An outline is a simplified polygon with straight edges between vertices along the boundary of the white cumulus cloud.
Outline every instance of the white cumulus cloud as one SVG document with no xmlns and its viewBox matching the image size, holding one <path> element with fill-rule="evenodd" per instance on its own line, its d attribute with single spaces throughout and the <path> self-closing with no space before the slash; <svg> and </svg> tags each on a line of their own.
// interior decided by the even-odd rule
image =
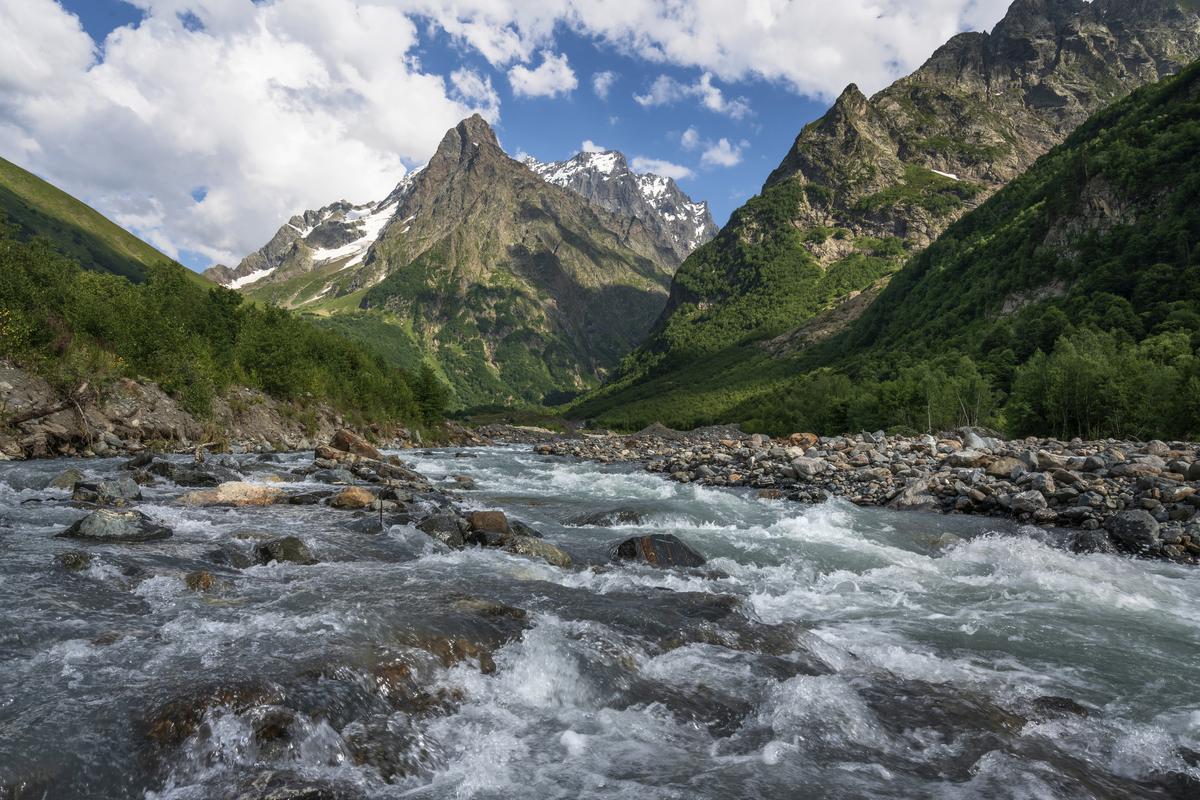
<svg viewBox="0 0 1200 800">
<path fill-rule="evenodd" d="M 597 144 L 591 140 L 584 140 L 580 146 L 581 152 L 588 153 L 604 152 L 609 149 Z"/>
<path fill-rule="evenodd" d="M 701 145 L 701 138 L 698 130 L 693 125 L 683 132 L 680 138 L 680 145 L 686 150 L 693 150 L 697 148 Z"/>
<path fill-rule="evenodd" d="M 594 74 L 592 78 L 592 84 L 593 90 L 597 97 L 603 99 L 607 99 L 612 88 L 618 77 L 616 73 L 612 71 L 602 71 Z"/>
<path fill-rule="evenodd" d="M 720 138 L 717 142 L 708 144 L 701 156 L 701 165 L 708 167 L 732 167 L 742 162 L 742 150 L 749 144 L 744 141 L 736 145 L 732 144 L 725 138 Z"/>
<path fill-rule="evenodd" d="M 177 0 L 138 0 L 147 16 L 138 26 L 119 28 L 106 39 L 101 59 L 76 19 L 52 0 L 0 0 L 0 30 L 22 31 L 0 50 L 0 152 L 78 195 L 173 256 L 185 249 L 228 264 L 260 246 L 291 214 L 344 197 L 359 202 L 383 197 L 405 172 L 405 164 L 425 161 L 447 129 L 475 109 L 495 120 L 499 108 L 486 80 L 462 70 L 450 80 L 423 72 L 407 54 L 418 42 L 415 23 L 397 9 L 349 0 L 287 0 L 266 5 L 214 0 L 202 4 Z M 189 7 L 201 25 L 184 26 L 176 12 Z M 207 187 L 201 203 L 191 193 L 199 187 Z"/>
<path fill-rule="evenodd" d="M 634 172 L 641 173 L 652 173 L 677 180 L 693 177 L 694 172 L 686 166 L 659 159 L 640 156 L 635 156 L 630 163 Z"/>
<path fill-rule="evenodd" d="M 519 64 L 509 70 L 508 76 L 514 92 L 517 96 L 536 97 L 549 97 L 572 92 L 579 84 L 565 54 L 556 54 L 547 50 L 541 52 L 542 62 L 537 68 L 531 69 Z"/>
<path fill-rule="evenodd" d="M 689 98 L 698 100 L 703 107 L 711 111 L 737 119 L 743 118 L 752 112 L 745 98 L 727 99 L 721 89 L 713 84 L 713 74 L 705 72 L 695 83 L 685 84 L 667 75 L 660 75 L 644 94 L 635 94 L 634 98 L 637 103 L 646 107 L 673 104 Z"/>
</svg>

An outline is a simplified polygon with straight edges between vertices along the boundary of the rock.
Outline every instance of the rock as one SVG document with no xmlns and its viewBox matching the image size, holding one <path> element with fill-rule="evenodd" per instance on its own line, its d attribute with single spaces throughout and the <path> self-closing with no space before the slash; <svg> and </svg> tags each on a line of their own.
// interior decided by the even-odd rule
<svg viewBox="0 0 1200 800">
<path fill-rule="evenodd" d="M 451 476 L 458 488 L 467 491 L 477 488 L 477 484 L 474 478 L 468 475 L 462 474 L 457 474 L 452 476 Z"/>
<path fill-rule="evenodd" d="M 291 505 L 308 506 L 317 505 L 332 497 L 335 493 L 330 490 L 316 490 L 288 496 L 285 501 Z"/>
<path fill-rule="evenodd" d="M 362 437 L 347 429 L 339 429 L 335 434 L 330 444 L 335 449 L 362 457 L 380 461 L 384 460 L 383 455 Z"/>
<path fill-rule="evenodd" d="M 812 433 L 794 433 L 787 439 L 790 445 L 802 448 L 806 450 L 819 444 L 820 440 L 818 436 Z"/>
<path fill-rule="evenodd" d="M 63 568 L 70 572 L 79 572 L 88 568 L 91 564 L 93 560 L 93 555 L 85 551 L 73 550 L 56 555 L 56 560 Z"/>
<path fill-rule="evenodd" d="M 165 749 L 176 747 L 197 731 L 211 709 L 226 707 L 236 713 L 242 713 L 257 705 L 283 702 L 282 693 L 278 687 L 264 681 L 253 680 L 239 683 L 206 685 L 190 691 L 187 695 L 178 697 L 163 704 L 148 714 L 143 727 L 145 736 L 158 748 Z"/>
<path fill-rule="evenodd" d="M 1153 456 L 1164 457 L 1170 454 L 1171 449 L 1167 444 L 1160 440 L 1152 440 L 1145 446 L 1145 452 Z"/>
<path fill-rule="evenodd" d="M 1089 713 L 1088 709 L 1070 698 L 1055 696 L 1043 696 L 1035 699 L 1032 704 L 1034 709 L 1042 715 L 1049 718 L 1069 716 L 1088 717 Z"/>
<path fill-rule="evenodd" d="M 75 488 L 75 485 L 83 480 L 83 474 L 80 470 L 73 468 L 69 468 L 58 475 L 48 484 L 47 488 L 59 489 L 71 491 Z"/>
<path fill-rule="evenodd" d="M 234 470 L 215 464 L 202 468 L 196 465 L 178 464 L 169 461 L 156 459 L 148 465 L 147 470 L 151 474 L 166 478 L 180 486 L 195 487 L 216 487 L 223 483 L 240 481 L 242 476 Z"/>
<path fill-rule="evenodd" d="M 354 510 L 368 508 L 375 502 L 376 498 L 372 492 L 362 487 L 350 487 L 340 492 L 328 502 L 331 507 L 344 510 Z"/>
<path fill-rule="evenodd" d="M 939 508 L 940 504 L 936 496 L 932 494 L 929 480 L 920 478 L 913 478 L 908 480 L 903 489 L 893 497 L 887 506 L 900 510 L 933 510 Z"/>
<path fill-rule="evenodd" d="M 431 750 L 432 741 L 423 735 L 412 720 L 395 715 L 389 717 L 353 722 L 343 730 L 342 736 L 352 755 L 355 765 L 373 767 L 384 782 L 391 784 L 402 779 L 426 773 L 445 762 L 440 752 Z"/>
<path fill-rule="evenodd" d="M 566 521 L 566 525 L 581 526 L 612 527 L 620 525 L 641 525 L 644 521 L 644 517 L 640 512 L 630 509 L 614 509 L 610 510 L 583 513 L 570 518 Z"/>
<path fill-rule="evenodd" d="M 1011 503 L 1013 513 L 1030 514 L 1047 507 L 1047 499 L 1038 491 L 1034 490 L 1030 490 L 1018 494 L 1013 497 Z"/>
<path fill-rule="evenodd" d="M 1114 541 L 1123 549 L 1129 552 L 1142 554 L 1156 551 L 1160 546 L 1160 525 L 1148 511 L 1138 509 L 1119 512 L 1106 520 L 1104 526 Z"/>
<path fill-rule="evenodd" d="M 285 497 L 283 491 L 275 487 L 238 481 L 223 483 L 214 489 L 189 492 L 179 499 L 182 504 L 190 506 L 222 506 L 235 507 L 268 506 L 280 501 Z"/>
<path fill-rule="evenodd" d="M 307 546 L 302 540 L 294 536 L 287 536 L 268 541 L 258 545 L 255 549 L 256 555 L 260 564 L 268 564 L 272 562 L 287 563 L 302 565 L 314 565 L 319 563 Z"/>
<path fill-rule="evenodd" d="M 185 577 L 185 584 L 189 590 L 196 592 L 209 592 L 215 587 L 216 583 L 214 576 L 210 572 L 203 570 L 199 570 L 187 574 Z"/>
<path fill-rule="evenodd" d="M 434 539 L 454 549 L 463 549 L 465 543 L 459 523 L 459 519 L 455 515 L 448 513 L 436 514 L 421 521 L 416 527 Z"/>
<path fill-rule="evenodd" d="M 95 482 L 86 482 L 80 481 L 75 484 L 72 496 L 72 502 L 120 506 L 142 499 L 141 490 L 137 483 L 129 477 L 122 477 L 116 480 Z"/>
<path fill-rule="evenodd" d="M 338 485 L 347 485 L 356 483 L 357 481 L 353 473 L 346 469 L 339 468 L 335 469 L 325 469 L 312 473 L 311 478 L 314 481 L 327 484 Z"/>
<path fill-rule="evenodd" d="M 827 470 L 827 463 L 819 459 L 809 458 L 797 458 L 790 463 L 792 467 L 800 478 L 805 479 L 811 479 L 818 476 Z"/>
<path fill-rule="evenodd" d="M 526 536 L 514 536 L 507 543 L 504 548 L 507 552 L 533 558 L 539 558 L 554 566 L 566 569 L 571 567 L 573 562 L 569 555 L 556 546 L 549 543 L 543 539 Z"/>
<path fill-rule="evenodd" d="M 1186 476 L 1188 481 L 1200 482 L 1200 460 L 1199 460 L 1192 463 L 1189 468 Z"/>
<path fill-rule="evenodd" d="M 675 536 L 668 534 L 654 534 L 627 539 L 613 546 L 610 550 L 611 559 L 619 561 L 640 561 L 655 567 L 698 567 L 707 563 L 705 558 Z"/>
<path fill-rule="evenodd" d="M 963 449 L 949 454 L 946 458 L 944 462 L 947 466 L 959 468 L 975 468 L 983 466 L 988 460 L 989 456 L 977 450 L 967 449 Z"/>
<path fill-rule="evenodd" d="M 999 457 L 986 466 L 986 474 L 993 477 L 1005 480 L 1010 480 L 1020 476 L 1027 471 L 1026 465 L 1019 459 L 1012 457 Z"/>
<path fill-rule="evenodd" d="M 479 533 L 489 533 L 508 534 L 510 529 L 506 515 L 501 511 L 476 511 L 470 513 L 467 517 L 471 531 Z"/>
<path fill-rule="evenodd" d="M 65 531 L 56 535 L 60 537 L 84 539 L 101 543 L 136 543 L 166 539 L 172 536 L 171 530 L 154 522 L 143 513 L 136 511 L 120 511 L 105 509 L 99 509 L 73 524 Z"/>
</svg>

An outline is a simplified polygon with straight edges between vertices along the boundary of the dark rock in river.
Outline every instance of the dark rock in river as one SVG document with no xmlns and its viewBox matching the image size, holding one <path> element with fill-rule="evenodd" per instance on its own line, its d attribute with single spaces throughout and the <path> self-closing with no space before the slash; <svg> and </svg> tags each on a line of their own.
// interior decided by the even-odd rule
<svg viewBox="0 0 1200 800">
<path fill-rule="evenodd" d="M 315 490 L 287 496 L 286 502 L 291 505 L 309 506 L 320 504 L 334 495 L 334 492 L 330 490 Z"/>
<path fill-rule="evenodd" d="M 313 565 L 319 563 L 307 546 L 301 539 L 293 536 L 287 536 L 265 542 L 257 546 L 255 551 L 260 564 L 268 564 L 272 562 L 287 563 L 292 563 L 300 565 Z"/>
<path fill-rule="evenodd" d="M 65 570 L 72 572 L 79 572 L 89 567 L 93 559 L 93 555 L 84 551 L 74 550 L 58 554 L 55 559 Z"/>
<path fill-rule="evenodd" d="M 363 795 L 354 789 L 336 784 L 309 779 L 297 773 L 286 771 L 266 771 L 239 783 L 236 789 L 223 796 L 222 800 L 359 800 Z"/>
<path fill-rule="evenodd" d="M 465 545 L 463 534 L 458 517 L 450 513 L 434 514 L 417 524 L 417 528 L 434 539 L 454 549 L 462 549 Z"/>
<path fill-rule="evenodd" d="M 1112 540 L 1104 530 L 1081 530 L 1072 537 L 1070 545 L 1072 551 L 1079 554 L 1096 553 L 1114 554 L 1118 552 Z"/>
<path fill-rule="evenodd" d="M 675 536 L 668 534 L 655 534 L 630 538 L 613 546 L 609 552 L 613 560 L 626 561 L 633 560 L 640 561 L 655 567 L 698 567 L 707 563 L 705 558 Z"/>
<path fill-rule="evenodd" d="M 1122 549 L 1136 554 L 1150 553 L 1158 550 L 1161 546 L 1160 535 L 1160 523 L 1147 511 L 1139 509 L 1120 512 L 1107 519 L 1104 526 L 1114 540 Z"/>
<path fill-rule="evenodd" d="M 572 560 L 566 552 L 542 539 L 528 536 L 512 536 L 505 546 L 505 551 L 518 555 L 541 559 L 554 566 L 566 569 L 572 566 Z"/>
<path fill-rule="evenodd" d="M 48 484 L 47 488 L 59 489 L 71 491 L 75 488 L 76 484 L 83 480 L 83 475 L 80 470 L 73 468 L 69 468 L 58 475 Z"/>
<path fill-rule="evenodd" d="M 241 481 L 241 474 L 228 468 L 217 465 L 201 467 L 195 464 L 178 464 L 164 460 L 155 460 L 146 467 L 149 473 L 166 478 L 180 486 L 195 487 L 216 487 L 223 483 Z"/>
<path fill-rule="evenodd" d="M 501 511 L 477 511 L 469 513 L 468 520 L 472 532 L 481 533 L 493 533 L 506 534 L 510 532 L 509 524 L 506 515 Z"/>
<path fill-rule="evenodd" d="M 172 536 L 170 529 L 153 522 L 150 518 L 138 511 L 118 511 L 106 509 L 100 509 L 75 523 L 62 533 L 58 534 L 59 537 L 84 539 L 97 542 L 134 543 L 166 539 Z"/>
<path fill-rule="evenodd" d="M 73 488 L 72 501 L 76 502 L 120 506 L 126 505 L 130 502 L 142 499 L 141 490 L 137 483 L 129 477 L 122 477 L 117 479 L 97 482 L 89 482 L 77 481 Z"/>
<path fill-rule="evenodd" d="M 197 730 L 210 710 L 221 707 L 227 707 L 235 713 L 242 713 L 254 706 L 279 703 L 283 701 L 282 691 L 276 685 L 263 681 L 253 681 L 202 686 L 162 704 L 147 715 L 144 724 L 145 736 L 158 748 L 170 748 L 180 745 Z"/>
<path fill-rule="evenodd" d="M 1058 696 L 1043 696 L 1035 699 L 1032 704 L 1034 710 L 1044 717 L 1049 718 L 1070 716 L 1089 717 L 1088 709 L 1072 699 Z"/>
<path fill-rule="evenodd" d="M 630 509 L 613 509 L 586 513 L 577 515 L 567 520 L 566 525 L 578 526 L 614 527 L 620 525 L 639 525 L 643 523 L 644 517 L 640 512 Z"/>
<path fill-rule="evenodd" d="M 445 762 L 441 752 L 433 746 L 433 741 L 416 727 L 412 720 L 399 714 L 350 724 L 341 733 L 350 750 L 357 765 L 373 767 L 385 782 L 392 783 L 400 779 L 430 772 Z"/>
</svg>

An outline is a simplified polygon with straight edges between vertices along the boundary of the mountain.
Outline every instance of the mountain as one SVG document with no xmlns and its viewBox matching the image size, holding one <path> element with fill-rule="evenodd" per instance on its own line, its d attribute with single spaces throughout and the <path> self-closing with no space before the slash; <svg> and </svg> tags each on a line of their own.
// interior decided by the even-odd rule
<svg viewBox="0 0 1200 800">
<path fill-rule="evenodd" d="M 750 340 L 779 337 L 769 352 L 777 360 L 837 332 L 863 312 L 897 269 L 965 213 L 979 205 L 1065 137 L 1091 113 L 1200 57 L 1200 6 L 1190 0 L 1017 0 L 991 33 L 965 33 L 954 37 L 913 73 L 868 99 L 852 84 L 822 118 L 806 126 L 758 196 L 736 211 L 715 239 L 692 254 L 675 275 L 667 307 L 646 344 L 629 360 L 626 374 L 578 413 L 602 416 L 621 406 L 630 420 L 682 412 L 676 421 L 711 416 L 732 398 L 715 384 L 730 379 L 719 363 L 743 364 L 747 357 L 723 353 Z M 710 397 L 697 405 L 696 393 L 709 391 Z"/>
<path fill-rule="evenodd" d="M 60 252 L 84 265 L 88 269 L 116 274 L 135 280 L 144 280 L 148 267 L 170 261 L 168 257 L 109 220 L 84 203 L 9 161 L 0 157 L 0 211 L 8 222 L 17 226 L 23 239 L 41 235 L 51 241 Z M 209 283 L 191 272 L 189 279 L 204 284 Z"/>
<path fill-rule="evenodd" d="M 693 201 L 681 191 L 673 179 L 650 173 L 641 174 L 632 172 L 622 152 L 610 151 L 582 152 L 565 161 L 541 162 L 528 156 L 521 161 L 546 181 L 578 193 L 591 202 L 623 217 L 637 218 L 647 225 L 662 247 L 673 252 L 680 263 L 695 249 L 713 238 L 718 231 L 706 203 Z"/>
<path fill-rule="evenodd" d="M 0 363 L 38 377 L 22 385 L 40 387 L 30 397 L 59 392 L 59 402 L 47 414 L 69 409 L 81 441 L 59 442 L 84 449 L 112 429 L 114 412 L 124 433 L 137 438 L 180 437 L 184 427 L 216 441 L 262 423 L 253 436 L 280 430 L 281 414 L 289 429 L 326 427 L 343 417 L 374 424 L 439 422 L 445 390 L 427 374 L 414 375 L 399 369 L 374 350 L 325 330 L 283 309 L 247 303 L 236 292 L 225 290 L 171 260 L 61 190 L 6 162 L 0 162 L 0 200 L 6 222 L 0 225 Z M 45 437 L 68 436 L 56 424 L 41 426 L 36 415 L 24 419 Z M 175 401 L 159 408 L 160 388 Z M 252 407 L 264 395 L 272 401 L 263 408 Z M 105 402 L 120 397 L 116 413 Z"/>
<path fill-rule="evenodd" d="M 870 430 L 889 425 L 926 430 L 983 422 L 1019 435 L 1186 439 L 1200 432 L 1200 70 L 1199 61 L 1175 77 L 1142 89 L 1084 123 L 1065 141 L 983 205 L 965 216 L 900 271 L 869 308 L 845 332 L 805 353 L 802 375 L 733 407 L 730 418 L 780 431 L 820 426 Z"/>
<path fill-rule="evenodd" d="M 477 114 L 448 131 L 428 165 L 408 175 L 383 202 L 359 206 L 341 203 L 293 217 L 264 248 L 246 259 L 236 270 L 211 274 L 257 299 L 325 315 L 325 324 L 364 341 L 382 336 L 404 360 L 419 353 L 448 378 L 460 407 L 500 402 L 536 402 L 593 386 L 644 338 L 665 303 L 670 279 L 679 262 L 679 242 L 664 238 L 661 221 L 612 212 L 578 192 L 546 180 L 502 150 L 490 126 Z M 694 217 L 699 212 L 671 185 L 664 185 L 661 209 L 681 202 Z"/>
</svg>

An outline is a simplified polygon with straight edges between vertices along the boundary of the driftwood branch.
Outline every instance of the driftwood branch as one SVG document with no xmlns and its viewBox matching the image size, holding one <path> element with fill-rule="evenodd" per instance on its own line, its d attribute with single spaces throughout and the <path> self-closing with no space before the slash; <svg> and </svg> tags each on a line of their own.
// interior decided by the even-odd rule
<svg viewBox="0 0 1200 800">
<path fill-rule="evenodd" d="M 84 383 L 65 400 L 50 405 L 37 408 L 11 416 L 6 421 L 8 425 L 13 426 L 43 418 L 59 412 L 74 408 L 82 415 L 81 405 L 91 399 L 91 394 L 88 383 Z"/>
</svg>

